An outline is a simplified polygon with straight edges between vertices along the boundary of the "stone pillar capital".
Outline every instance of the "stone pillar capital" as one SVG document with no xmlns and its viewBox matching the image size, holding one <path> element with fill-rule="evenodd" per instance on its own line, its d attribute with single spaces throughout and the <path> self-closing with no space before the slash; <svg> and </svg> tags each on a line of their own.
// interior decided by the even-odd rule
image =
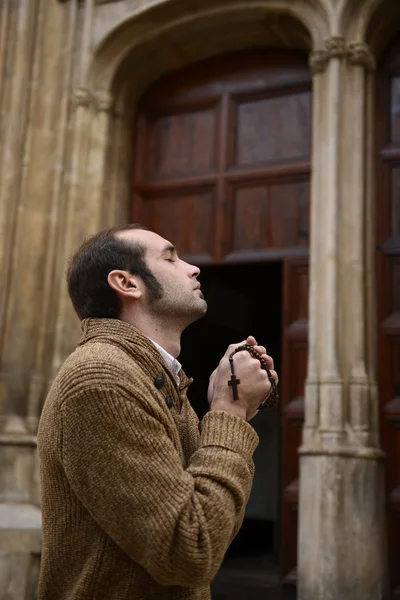
<svg viewBox="0 0 400 600">
<path fill-rule="evenodd" d="M 337 58 L 341 59 L 346 56 L 346 39 L 342 36 L 333 36 L 326 39 L 325 42 L 325 50 L 329 59 L 333 58 Z"/>
<path fill-rule="evenodd" d="M 110 112 L 113 107 L 114 103 L 114 97 L 109 92 L 105 91 L 101 91 L 95 94 L 95 102 L 98 112 L 106 112 L 106 113 Z"/>
<path fill-rule="evenodd" d="M 311 53 L 309 59 L 309 65 L 313 74 L 321 73 L 324 72 L 330 60 L 334 58 L 341 59 L 346 56 L 346 41 L 344 37 L 340 36 L 333 36 L 326 39 L 323 49 L 316 50 Z"/>
<path fill-rule="evenodd" d="M 316 50 L 311 52 L 309 56 L 309 66 L 311 71 L 313 75 L 324 72 L 327 66 L 329 59 L 327 52 L 324 50 Z"/>
<path fill-rule="evenodd" d="M 93 103 L 93 98 L 91 93 L 88 88 L 82 86 L 75 89 L 73 93 L 73 102 L 76 107 L 88 107 Z"/>
<path fill-rule="evenodd" d="M 309 56 L 309 64 L 312 74 L 316 74 L 324 72 L 331 59 L 347 60 L 348 64 L 355 66 L 362 66 L 368 71 L 374 70 L 376 61 L 366 42 L 360 41 L 346 41 L 344 37 L 340 36 L 333 36 L 325 40 L 325 48 L 312 51 Z"/>
<path fill-rule="evenodd" d="M 373 71 L 376 66 L 376 62 L 375 58 L 371 52 L 368 45 L 364 42 L 360 41 L 352 41 L 347 44 L 347 59 L 350 65 L 358 65 L 364 67 L 368 71 Z"/>
<path fill-rule="evenodd" d="M 94 108 L 98 112 L 110 112 L 114 105 L 114 98 L 112 94 L 105 90 L 101 90 L 94 92 L 84 86 L 80 86 L 73 91 L 73 102 L 76 107 Z"/>
</svg>

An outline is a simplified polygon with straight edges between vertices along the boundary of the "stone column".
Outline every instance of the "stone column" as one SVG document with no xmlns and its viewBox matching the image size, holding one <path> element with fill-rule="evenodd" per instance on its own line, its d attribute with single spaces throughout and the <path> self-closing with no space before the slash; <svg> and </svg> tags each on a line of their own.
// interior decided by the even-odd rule
<svg viewBox="0 0 400 600">
<path fill-rule="evenodd" d="M 7 0 L 0 13 L 1 24 L 0 33 L 0 65 L 2 69 L 2 80 L 0 90 L 1 143 L 0 148 L 0 275 L 2 284 L 0 288 L 0 352 L 4 343 L 6 324 L 6 317 L 9 301 L 10 278 L 12 267 L 12 252 L 14 245 L 21 181 L 24 165 L 30 99 L 31 95 L 30 83 L 34 75 L 34 52 L 37 28 L 38 1 L 21 0 L 17 1 Z M 0 369 L 0 423 L 4 413 L 7 393 L 5 368 L 1 364 Z"/>
<path fill-rule="evenodd" d="M 55 376 L 66 357 L 75 347 L 79 336 L 79 322 L 68 297 L 64 275 L 67 258 L 74 252 L 87 236 L 96 231 L 106 223 L 105 215 L 108 211 L 105 206 L 105 181 L 107 177 L 106 163 L 112 96 L 105 91 L 96 93 L 86 88 L 75 89 L 72 125 L 72 139 L 70 151 L 72 159 L 69 172 L 69 181 L 66 189 L 67 199 L 67 211 L 65 216 L 62 246 L 59 251 L 58 259 L 63 271 L 63 276 L 59 284 L 52 364 L 51 377 Z"/>
<path fill-rule="evenodd" d="M 45 0 L 4 0 L 0 12 L 0 64 L 3 75 L 0 97 L 2 136 L 0 150 L 0 316 L 0 596 L 12 600 L 34 597 L 40 553 L 41 522 L 39 506 L 36 448 L 36 430 L 52 348 L 49 342 L 53 321 L 53 299 L 54 283 L 58 277 L 55 258 L 59 232 L 70 91 L 71 62 L 77 2 L 62 4 Z"/>
<path fill-rule="evenodd" d="M 371 168 L 373 122 L 371 72 L 374 62 L 365 44 L 348 42 L 339 36 L 328 40 L 324 49 L 310 56 L 314 90 L 311 269 L 310 312 L 310 349 L 306 390 L 306 411 L 302 445 L 300 449 L 300 517 L 298 559 L 298 600 L 379 600 L 384 597 L 386 582 L 383 502 L 382 453 L 378 445 L 377 426 L 377 400 L 373 346 L 375 325 L 370 310 L 373 285 L 373 241 L 371 227 L 371 192 L 366 186 L 367 167 Z"/>
</svg>

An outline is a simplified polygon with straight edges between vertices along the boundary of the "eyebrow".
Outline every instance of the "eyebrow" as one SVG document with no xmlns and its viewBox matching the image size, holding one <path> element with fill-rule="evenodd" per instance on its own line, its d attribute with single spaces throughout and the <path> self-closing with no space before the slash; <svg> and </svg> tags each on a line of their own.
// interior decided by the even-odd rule
<svg viewBox="0 0 400 600">
<path fill-rule="evenodd" d="M 165 254 L 169 253 L 172 254 L 177 254 L 177 251 L 174 245 L 168 244 L 168 245 L 164 247 L 161 253 L 161 254 Z"/>
</svg>

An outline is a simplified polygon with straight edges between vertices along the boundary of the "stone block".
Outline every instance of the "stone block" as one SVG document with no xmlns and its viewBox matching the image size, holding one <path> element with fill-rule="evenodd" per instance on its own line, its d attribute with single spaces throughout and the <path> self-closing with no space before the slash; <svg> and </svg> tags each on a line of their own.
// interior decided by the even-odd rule
<svg viewBox="0 0 400 600">
<path fill-rule="evenodd" d="M 40 560 L 41 518 L 40 511 L 36 506 L 29 504 L 0 504 L 0 600 L 36 600 Z"/>
</svg>

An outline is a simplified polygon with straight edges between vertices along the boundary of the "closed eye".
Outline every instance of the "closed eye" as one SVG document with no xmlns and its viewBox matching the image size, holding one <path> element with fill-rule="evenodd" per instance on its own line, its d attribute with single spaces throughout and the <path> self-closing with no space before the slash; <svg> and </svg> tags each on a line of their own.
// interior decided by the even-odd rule
<svg viewBox="0 0 400 600">
<path fill-rule="evenodd" d="M 176 249 L 173 245 L 169 244 L 162 250 L 161 255 L 169 262 L 176 262 L 177 257 L 177 253 Z"/>
</svg>

